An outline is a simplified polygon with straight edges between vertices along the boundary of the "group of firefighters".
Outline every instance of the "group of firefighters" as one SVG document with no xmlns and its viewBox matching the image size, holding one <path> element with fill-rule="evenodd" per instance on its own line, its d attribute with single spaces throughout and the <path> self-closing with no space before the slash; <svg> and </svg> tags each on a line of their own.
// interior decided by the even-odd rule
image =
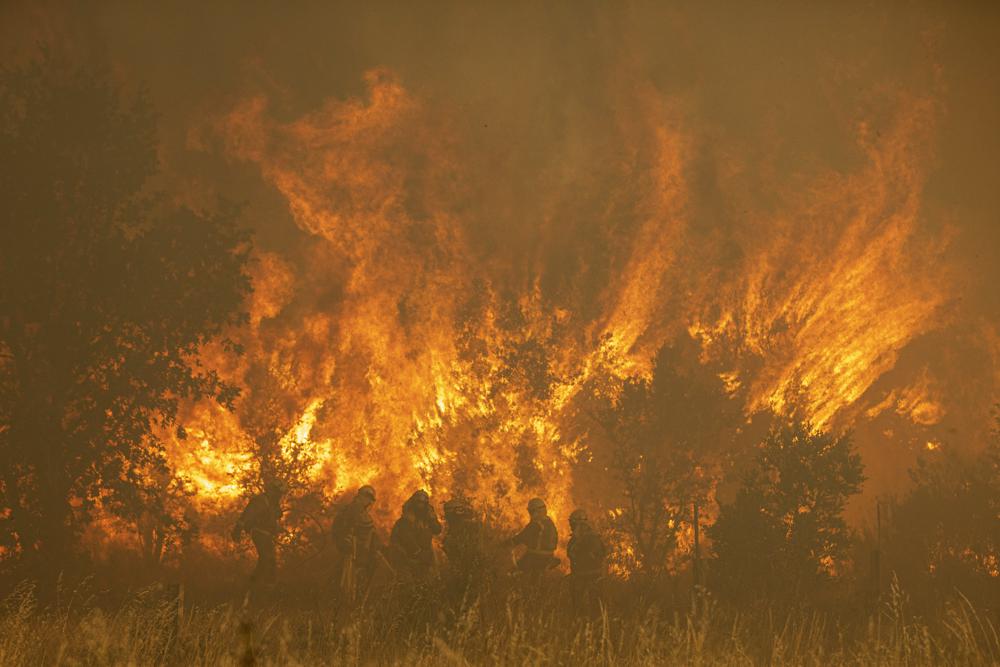
<svg viewBox="0 0 1000 667">
<path fill-rule="evenodd" d="M 482 536 L 482 522 L 466 498 L 458 495 L 443 504 L 445 527 L 440 523 L 426 491 L 418 490 L 403 504 L 400 516 L 392 528 L 388 545 L 383 545 L 376 533 L 370 511 L 376 500 L 375 488 L 365 485 L 358 489 L 353 499 L 337 513 L 331 528 L 333 543 L 340 555 L 339 585 L 345 598 L 355 599 L 359 588 L 367 584 L 381 563 L 400 580 L 417 581 L 428 578 L 435 570 L 434 538 L 444 533 L 440 543 L 448 561 L 449 571 L 460 580 L 470 581 L 487 563 Z M 251 579 L 256 584 L 268 585 L 275 580 L 277 561 L 277 537 L 281 530 L 283 487 L 276 485 L 250 500 L 234 527 L 233 538 L 239 540 L 245 532 L 250 536 L 259 557 Z M 542 498 L 532 498 L 527 505 L 529 520 L 522 530 L 502 543 L 505 548 L 520 550 L 514 567 L 529 581 L 535 581 L 561 562 L 554 554 L 558 543 L 558 532 Z M 569 517 L 571 536 L 567 548 L 571 577 L 577 589 L 591 589 L 605 572 L 606 549 L 600 535 L 592 528 L 584 510 L 578 508 Z"/>
</svg>

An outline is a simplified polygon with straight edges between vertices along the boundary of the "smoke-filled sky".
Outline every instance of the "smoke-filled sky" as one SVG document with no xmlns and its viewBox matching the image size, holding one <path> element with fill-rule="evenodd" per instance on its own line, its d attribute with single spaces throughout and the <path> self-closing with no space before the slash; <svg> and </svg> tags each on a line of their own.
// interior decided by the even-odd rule
<svg viewBox="0 0 1000 667">
<path fill-rule="evenodd" d="M 1000 6 L 969 2 L 789 3 L 457 3 L 31 3 L 0 7 L 0 52 L 7 63 L 37 54 L 39 44 L 76 59 L 107 63 L 126 86 L 145 88 L 160 118 L 162 187 L 188 206 L 211 207 L 221 197 L 242 203 L 259 252 L 251 353 L 300 375 L 288 401 L 296 418 L 313 405 L 318 437 L 421 440 L 427 428 L 445 428 L 456 413 L 476 413 L 479 394 L 454 378 L 464 358 L 453 349 L 472 292 L 519 305 L 540 341 L 555 341 L 557 366 L 568 374 L 589 372 L 602 336 L 611 335 L 615 354 L 640 367 L 656 346 L 686 330 L 747 394 L 748 410 L 787 402 L 792 380 L 807 382 L 811 414 L 824 425 L 855 428 L 875 492 L 895 488 L 914 452 L 929 443 L 968 449 L 982 442 L 1000 386 L 1000 69 Z M 323 431 L 322 405 L 356 395 L 359 418 Z M 549 401 L 542 409 L 547 426 L 531 426 L 540 442 L 559 442 L 559 402 Z M 412 460 L 448 467 L 448 436 L 441 436 Z M 403 405 L 405 424 L 367 430 L 390 404 Z M 548 480 L 568 498 L 580 499 L 571 482 Z M 563 454 L 539 444 L 538 466 Z"/>
</svg>

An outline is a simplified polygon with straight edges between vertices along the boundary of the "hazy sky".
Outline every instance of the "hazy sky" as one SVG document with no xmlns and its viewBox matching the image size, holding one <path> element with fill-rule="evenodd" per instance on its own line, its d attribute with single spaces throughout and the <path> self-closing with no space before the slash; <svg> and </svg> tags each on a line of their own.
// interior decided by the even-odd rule
<svg viewBox="0 0 1000 667">
<path fill-rule="evenodd" d="M 900 354 L 899 367 L 929 366 L 941 382 L 954 388 L 955 401 L 986 404 L 1000 395 L 1000 122 L 1000 4 L 983 2 L 705 2 L 659 3 L 574 1 L 549 3 L 403 2 L 392 3 L 276 2 L 73 3 L 7 2 L 0 7 L 0 54 L 10 63 L 36 52 L 38 43 L 75 58 L 108 61 L 124 83 L 145 86 L 160 118 L 164 183 L 185 198 L 204 201 L 218 194 L 247 203 L 246 216 L 263 248 L 282 249 L 299 235 L 284 199 L 261 179 L 258 170 L 200 142 L 205 126 L 251 96 L 267 96 L 270 113 L 281 122 L 300 118 L 329 100 L 365 95 L 364 72 L 380 66 L 395 71 L 406 88 L 461 128 L 465 154 L 484 156 L 467 164 L 483 184 L 477 192 L 484 238 L 512 256 L 535 242 L 543 195 L 569 176 L 599 170 L 602 158 L 614 154 L 615 126 L 626 93 L 642 83 L 670 100 L 698 138 L 693 184 L 700 204 L 693 224 L 709 233 L 733 226 L 732 211 L 719 203 L 721 164 L 738 161 L 749 174 L 744 180 L 755 206 L 767 210 L 769 187 L 824 172 L 850 172 L 862 159 L 855 136 L 861 118 L 876 136 L 889 129 L 898 104 L 929 99 L 936 113 L 916 235 L 949 242 L 944 261 L 955 280 L 944 327 L 915 339 Z"/>
<path fill-rule="evenodd" d="M 475 115 L 521 154 L 520 178 L 531 179 L 530 167 L 549 143 L 558 141 L 567 121 L 598 125 L 611 110 L 606 87 L 626 67 L 641 71 L 658 89 L 686 100 L 710 137 L 743 145 L 748 155 L 767 150 L 800 169 L 849 161 L 852 146 L 843 122 L 873 90 L 893 86 L 935 97 L 943 111 L 935 137 L 936 161 L 927 186 L 927 223 L 955 225 L 954 252 L 969 269 L 972 282 L 966 296 L 995 321 L 1000 317 L 1000 189 L 1000 81 L 1000 6 L 987 2 L 703 3 L 480 3 L 400 2 L 396 3 L 274 2 L 74 3 L 6 2 L 1 10 L 0 33 L 7 62 L 38 41 L 73 53 L 108 58 L 126 79 L 147 85 L 161 118 L 169 158 L 182 172 L 204 156 L 178 155 L 185 133 L 207 113 L 221 113 L 243 95 L 262 92 L 278 97 L 291 116 L 313 107 L 326 98 L 360 93 L 362 71 L 383 65 L 399 72 L 404 83 L 428 98 Z"/>
</svg>

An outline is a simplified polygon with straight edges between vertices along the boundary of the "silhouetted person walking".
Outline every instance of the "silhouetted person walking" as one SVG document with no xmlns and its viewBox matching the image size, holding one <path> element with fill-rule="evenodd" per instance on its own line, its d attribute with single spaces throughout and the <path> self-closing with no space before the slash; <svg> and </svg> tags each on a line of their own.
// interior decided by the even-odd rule
<svg viewBox="0 0 1000 667">
<path fill-rule="evenodd" d="M 591 610 L 598 598 L 597 583 L 606 573 L 606 548 L 600 536 L 592 527 L 584 510 L 578 508 L 570 515 L 569 522 L 571 530 L 571 537 L 567 546 L 567 553 L 570 563 L 570 580 L 574 603 L 580 609 Z"/>
<path fill-rule="evenodd" d="M 429 495 L 424 490 L 418 490 L 403 505 L 402 514 L 393 527 L 390 539 L 390 551 L 397 574 L 414 579 L 423 579 L 431 574 L 434 566 L 433 537 L 441 533 L 442 528 L 430 503 Z"/>
<path fill-rule="evenodd" d="M 552 555 L 558 544 L 558 533 L 555 525 L 547 513 L 547 509 L 543 500 L 539 498 L 533 498 L 529 502 L 527 507 L 530 519 L 529 523 L 516 535 L 505 542 L 510 546 L 520 545 L 525 547 L 525 551 L 518 560 L 516 565 L 518 570 L 535 580 L 547 570 L 558 565 L 559 559 Z"/>
<path fill-rule="evenodd" d="M 461 496 L 457 496 L 444 503 L 445 532 L 442 541 L 442 547 L 448 559 L 449 568 L 464 578 L 472 570 L 481 566 L 485 560 L 482 545 L 482 525 L 468 500 Z"/>
<path fill-rule="evenodd" d="M 334 544 L 341 556 L 340 581 L 341 594 L 347 602 L 354 602 L 360 583 L 366 583 L 374 571 L 381 547 L 375 534 L 374 523 L 370 515 L 370 509 L 375 501 L 376 495 L 373 487 L 366 485 L 359 488 L 353 500 L 340 510 L 333 523 L 331 531 Z"/>
<path fill-rule="evenodd" d="M 257 563 L 250 577 L 251 583 L 257 585 L 270 585 L 275 582 L 277 569 L 276 551 L 282 513 L 280 503 L 285 488 L 278 482 L 267 487 L 266 491 L 252 497 L 243 511 L 234 527 L 232 535 L 233 539 L 239 541 L 244 533 L 249 533 L 257 554 Z"/>
</svg>

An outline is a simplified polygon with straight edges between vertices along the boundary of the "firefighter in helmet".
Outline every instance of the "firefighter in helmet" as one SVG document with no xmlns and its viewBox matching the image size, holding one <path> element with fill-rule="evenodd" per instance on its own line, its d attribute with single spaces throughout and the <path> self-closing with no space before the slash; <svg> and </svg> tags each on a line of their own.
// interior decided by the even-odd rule
<svg viewBox="0 0 1000 667">
<path fill-rule="evenodd" d="M 413 579 L 424 579 L 432 573 L 435 562 L 433 547 L 433 537 L 441 533 L 442 527 L 430 502 L 429 496 L 425 490 L 418 490 L 403 504 L 401 516 L 393 527 L 390 538 L 390 551 L 393 563 L 399 575 Z"/>
<path fill-rule="evenodd" d="M 341 574 L 340 579 L 341 591 L 348 600 L 353 601 L 357 592 L 359 582 L 363 583 L 369 579 L 374 571 L 381 548 L 377 538 L 370 510 L 376 499 L 375 489 L 369 485 L 364 485 L 358 489 L 352 501 L 340 510 L 334 520 L 331 530 L 333 541 L 341 557 Z"/>
<path fill-rule="evenodd" d="M 545 571 L 558 565 L 560 561 L 554 554 L 558 541 L 558 534 L 555 524 L 548 515 L 545 503 L 541 498 L 533 498 L 528 502 L 529 523 L 516 535 L 505 542 L 509 546 L 522 546 L 526 549 L 517 561 L 516 566 L 519 571 L 535 578 L 541 576 Z"/>
<path fill-rule="evenodd" d="M 597 582 L 606 574 L 606 548 L 600 536 L 592 527 L 585 511 L 577 508 L 569 517 L 571 536 L 567 546 L 567 554 L 570 564 L 570 580 L 574 601 L 579 609 L 592 608 L 597 599 Z"/>
<path fill-rule="evenodd" d="M 281 499 L 285 492 L 284 484 L 278 480 L 267 485 L 264 492 L 255 495 L 250 499 L 233 528 L 232 536 L 234 540 L 239 541 L 244 533 L 248 533 L 257 553 L 257 563 L 251 575 L 251 583 L 269 585 L 275 583 L 277 568 L 277 539 L 280 532 L 280 521 L 282 516 Z"/>
<path fill-rule="evenodd" d="M 442 542 L 442 547 L 453 570 L 465 570 L 483 564 L 481 523 L 468 499 L 461 495 L 457 495 L 444 503 L 444 516 L 446 528 Z"/>
</svg>

